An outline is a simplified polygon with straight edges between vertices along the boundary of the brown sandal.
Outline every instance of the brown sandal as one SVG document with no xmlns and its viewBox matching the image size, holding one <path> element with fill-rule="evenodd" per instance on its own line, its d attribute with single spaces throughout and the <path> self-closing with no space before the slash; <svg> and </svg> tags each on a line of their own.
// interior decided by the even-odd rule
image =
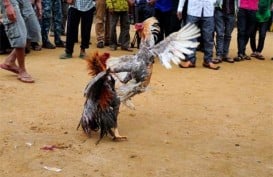
<svg viewBox="0 0 273 177">
<path fill-rule="evenodd" d="M 195 65 L 193 64 L 189 61 L 183 63 L 180 63 L 178 66 L 181 68 L 195 68 Z"/>
</svg>

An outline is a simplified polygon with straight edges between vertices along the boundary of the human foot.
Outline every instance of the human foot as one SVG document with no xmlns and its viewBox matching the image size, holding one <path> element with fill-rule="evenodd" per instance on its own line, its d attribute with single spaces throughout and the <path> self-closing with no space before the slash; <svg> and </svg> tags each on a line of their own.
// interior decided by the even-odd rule
<svg viewBox="0 0 273 177">
<path fill-rule="evenodd" d="M 17 65 L 16 67 L 15 63 L 14 65 L 10 65 L 3 63 L 1 65 L 0 63 L 0 68 L 17 74 L 19 73 L 19 69 Z"/>
<path fill-rule="evenodd" d="M 34 83 L 35 82 L 33 78 L 30 76 L 32 75 L 30 75 L 26 72 L 25 71 L 18 74 L 18 80 L 22 81 L 20 82 L 29 83 Z"/>
</svg>

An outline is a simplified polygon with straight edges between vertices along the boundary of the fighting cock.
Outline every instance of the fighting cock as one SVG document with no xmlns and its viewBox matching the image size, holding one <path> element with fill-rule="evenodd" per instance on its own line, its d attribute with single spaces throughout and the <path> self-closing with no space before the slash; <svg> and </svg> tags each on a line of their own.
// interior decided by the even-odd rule
<svg viewBox="0 0 273 177">
<path fill-rule="evenodd" d="M 171 34 L 162 41 L 156 44 L 159 31 L 158 21 L 153 17 L 146 19 L 142 24 L 137 24 L 136 27 L 141 37 L 140 50 L 134 55 L 127 55 L 119 57 L 110 57 L 108 53 L 101 54 L 95 53 L 87 60 L 91 75 L 94 77 L 87 86 L 84 93 L 86 100 L 80 122 L 78 127 L 81 125 L 85 133 L 89 135 L 91 134 L 91 130 L 96 131 L 100 130 L 100 137 L 97 143 L 106 135 L 110 134 L 114 140 L 127 140 L 126 136 L 120 136 L 117 127 L 117 118 L 121 102 L 130 107 L 133 107 L 129 100 L 135 95 L 144 92 L 149 84 L 152 72 L 152 67 L 156 56 L 164 67 L 171 69 L 171 62 L 177 65 L 183 60 L 185 59 L 185 54 L 190 54 L 193 52 L 190 48 L 196 48 L 198 44 L 195 39 L 200 36 L 200 30 L 193 24 L 189 24 L 185 26 L 180 30 Z M 118 81 L 121 85 L 116 84 Z"/>
</svg>

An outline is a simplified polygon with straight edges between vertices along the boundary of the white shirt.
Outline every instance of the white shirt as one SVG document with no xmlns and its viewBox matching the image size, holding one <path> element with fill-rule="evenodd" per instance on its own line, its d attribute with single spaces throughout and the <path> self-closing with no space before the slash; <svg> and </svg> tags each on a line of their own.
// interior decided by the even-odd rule
<svg viewBox="0 0 273 177">
<path fill-rule="evenodd" d="M 201 17 L 202 17 L 203 14 L 203 17 L 210 17 L 214 16 L 214 10 L 215 6 L 214 5 L 216 1 L 217 0 L 188 0 L 188 7 L 187 14 L 192 16 Z M 184 6 L 185 0 L 179 0 L 179 3 L 178 7 L 177 12 L 182 12 Z"/>
</svg>

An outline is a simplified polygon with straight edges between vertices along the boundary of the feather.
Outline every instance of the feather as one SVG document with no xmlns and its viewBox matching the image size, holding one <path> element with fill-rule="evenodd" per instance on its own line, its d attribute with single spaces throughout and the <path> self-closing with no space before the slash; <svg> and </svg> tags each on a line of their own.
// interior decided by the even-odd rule
<svg viewBox="0 0 273 177">
<path fill-rule="evenodd" d="M 90 55 L 92 56 L 90 58 L 86 58 L 87 63 L 87 67 L 89 71 L 89 74 L 93 76 L 97 75 L 99 73 L 102 71 L 106 70 L 106 62 L 110 56 L 110 54 L 109 53 L 105 53 L 101 55 L 100 56 L 98 52 L 96 52 Z"/>
<path fill-rule="evenodd" d="M 178 59 L 182 60 L 186 58 L 184 54 L 191 54 L 193 53 L 192 48 L 196 48 L 199 44 L 196 40 L 197 37 L 200 36 L 200 30 L 196 25 L 192 24 L 187 24 L 177 32 L 173 33 L 166 38 L 162 41 L 151 48 L 151 53 L 153 53 L 153 55 L 158 57 L 161 63 L 165 68 L 170 69 L 171 67 L 171 62 L 172 62 L 177 65 L 179 64 Z"/>
<path fill-rule="evenodd" d="M 157 57 L 163 66 L 168 69 L 172 68 L 172 63 L 178 65 L 181 60 L 185 59 L 185 55 L 191 54 L 193 51 L 190 49 L 197 47 L 198 43 L 196 39 L 200 34 L 200 30 L 195 25 L 191 24 L 186 25 L 180 30 L 170 35 L 162 41 L 155 45 L 156 40 L 157 41 L 160 29 L 157 20 L 153 17 L 144 21 L 143 26 L 140 30 L 141 42 L 140 48 L 137 54 L 133 55 L 127 55 L 109 58 L 109 54 L 100 55 L 96 52 L 87 60 L 88 62 L 89 73 L 95 77 L 87 84 L 84 94 L 86 98 L 81 119 L 78 127 L 81 125 L 86 134 L 90 134 L 91 130 L 97 131 L 100 130 L 100 138 L 98 142 L 108 133 L 115 137 L 122 137 L 111 130 L 112 128 L 117 129 L 117 118 L 121 102 L 134 109 L 134 105 L 131 102 L 131 98 L 137 94 L 145 92 L 150 81 L 152 73 L 152 67 L 154 62 L 154 58 Z M 119 86 L 116 84 L 116 80 L 121 82 Z"/>
<path fill-rule="evenodd" d="M 117 96 L 115 88 L 115 81 L 109 72 L 109 70 L 106 70 L 106 62 L 109 57 L 107 53 L 100 55 L 96 51 L 88 60 L 88 67 L 90 71 L 91 75 L 95 75 L 90 81 L 85 88 L 84 95 L 86 98 L 83 111 L 78 127 L 81 126 L 86 134 L 90 135 L 92 130 L 96 131 L 100 130 L 100 138 L 98 142 L 108 133 L 113 134 L 112 129 L 117 126 L 117 117 L 119 110 L 120 102 Z"/>
</svg>

